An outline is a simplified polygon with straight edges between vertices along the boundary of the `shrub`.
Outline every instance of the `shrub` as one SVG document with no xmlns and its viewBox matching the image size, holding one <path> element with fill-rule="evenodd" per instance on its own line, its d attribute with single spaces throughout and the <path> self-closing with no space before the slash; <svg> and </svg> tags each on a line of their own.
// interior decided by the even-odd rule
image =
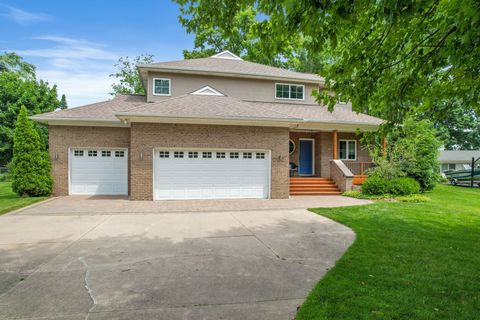
<svg viewBox="0 0 480 320">
<path fill-rule="evenodd" d="M 388 190 L 388 185 L 387 180 L 381 178 L 376 176 L 372 176 L 367 178 L 364 182 L 362 186 L 362 190 L 364 194 L 371 195 L 383 195 L 389 193 Z"/>
<path fill-rule="evenodd" d="M 365 197 L 363 193 L 359 191 L 355 190 L 351 190 L 353 191 L 345 191 L 343 194 L 343 196 L 345 196 L 360 199 L 364 199 Z"/>
<path fill-rule="evenodd" d="M 28 118 L 26 108 L 22 107 L 19 113 L 16 124 L 14 134 L 13 158 L 12 163 L 13 167 L 12 176 L 12 190 L 20 196 L 45 196 L 50 194 L 53 186 L 53 179 L 50 172 L 51 166 L 48 154 L 44 146 L 38 133 L 35 129 L 32 123 Z"/>
<path fill-rule="evenodd" d="M 391 180 L 387 180 L 388 188 L 388 193 L 393 194 L 391 195 L 401 196 L 415 194 L 420 192 L 420 186 L 418 182 L 414 179 L 409 177 L 402 177 L 400 178 L 396 178 Z"/>
<path fill-rule="evenodd" d="M 438 170 L 439 165 L 438 160 L 438 151 L 441 143 L 436 136 L 436 132 L 431 122 L 424 120 L 419 121 L 413 118 L 407 118 L 393 135 L 395 145 L 394 146 L 395 151 L 394 156 L 396 156 L 401 164 L 401 169 L 406 175 L 415 179 L 420 185 L 421 191 L 428 191 L 434 188 L 440 177 Z"/>
<path fill-rule="evenodd" d="M 383 179 L 379 177 L 374 176 L 366 179 L 363 184 L 362 189 L 365 194 L 370 195 L 384 195 L 389 194 L 394 196 L 414 194 L 420 192 L 420 187 L 419 183 L 412 178 L 406 177 L 395 178 L 389 180 Z"/>
</svg>

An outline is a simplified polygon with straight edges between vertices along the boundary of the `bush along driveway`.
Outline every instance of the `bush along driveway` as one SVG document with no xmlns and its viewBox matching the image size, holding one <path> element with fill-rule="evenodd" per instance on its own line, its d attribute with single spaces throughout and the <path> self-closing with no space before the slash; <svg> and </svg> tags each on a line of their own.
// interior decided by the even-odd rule
<svg viewBox="0 0 480 320">
<path fill-rule="evenodd" d="M 297 319 L 477 319 L 480 311 L 480 190 L 464 188 L 457 188 L 441 185 L 428 195 L 432 200 L 424 203 L 406 203 L 378 202 L 371 205 L 345 208 L 325 209 L 313 209 L 314 212 L 339 222 L 353 229 L 358 238 L 336 265 L 316 286 L 298 312 Z"/>
<path fill-rule="evenodd" d="M 11 182 L 0 182 L 0 215 L 4 214 L 11 211 L 18 209 L 22 207 L 27 206 L 36 202 L 41 201 L 46 199 L 46 197 L 20 197 L 16 194 L 11 191 Z"/>
</svg>

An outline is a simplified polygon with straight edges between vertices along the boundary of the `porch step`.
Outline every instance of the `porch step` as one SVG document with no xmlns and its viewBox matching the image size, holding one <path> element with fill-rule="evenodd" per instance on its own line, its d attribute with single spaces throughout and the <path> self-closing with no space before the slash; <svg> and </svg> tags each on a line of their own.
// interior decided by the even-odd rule
<svg viewBox="0 0 480 320">
<path fill-rule="evenodd" d="M 294 195 L 292 196 L 299 195 L 305 195 L 305 196 L 309 195 L 314 196 L 314 195 L 318 196 L 325 195 L 340 195 L 343 193 L 340 191 L 290 191 L 290 195 Z"/>
<path fill-rule="evenodd" d="M 338 195 L 342 194 L 342 193 L 334 181 L 328 178 L 310 177 L 291 177 L 290 180 L 290 195 Z"/>
</svg>

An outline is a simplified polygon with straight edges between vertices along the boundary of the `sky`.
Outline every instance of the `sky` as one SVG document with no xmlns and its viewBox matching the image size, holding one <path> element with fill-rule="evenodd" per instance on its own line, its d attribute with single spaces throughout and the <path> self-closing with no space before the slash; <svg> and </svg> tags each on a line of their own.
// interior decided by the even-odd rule
<svg viewBox="0 0 480 320">
<path fill-rule="evenodd" d="M 188 35 L 178 21 L 179 6 L 168 0 L 142 0 L 138 1 L 114 0 L 0 0 L 0 53 L 13 51 L 37 67 L 37 77 L 57 85 L 59 96 L 65 93 L 69 107 L 73 107 L 110 99 L 111 85 L 115 80 L 108 76 L 115 71 L 114 65 L 120 56 L 134 57 L 143 53 L 153 54 L 156 62 L 183 59 L 182 50 L 193 48 L 194 35 Z"/>
</svg>

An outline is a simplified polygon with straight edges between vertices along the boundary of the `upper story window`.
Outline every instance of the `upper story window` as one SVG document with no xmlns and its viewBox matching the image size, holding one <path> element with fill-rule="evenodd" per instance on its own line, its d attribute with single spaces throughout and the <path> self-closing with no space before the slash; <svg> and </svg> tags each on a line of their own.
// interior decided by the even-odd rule
<svg viewBox="0 0 480 320">
<path fill-rule="evenodd" d="M 280 83 L 276 83 L 275 88 L 275 98 L 278 99 L 302 100 L 304 100 L 304 92 L 305 88 L 304 85 L 286 84 Z"/>
<path fill-rule="evenodd" d="M 356 160 L 357 158 L 357 146 L 356 148 L 357 143 L 356 140 L 339 140 L 339 159 L 342 160 Z"/>
<path fill-rule="evenodd" d="M 154 78 L 153 81 L 153 95 L 168 96 L 172 95 L 171 94 L 171 80 L 169 79 Z"/>
</svg>

